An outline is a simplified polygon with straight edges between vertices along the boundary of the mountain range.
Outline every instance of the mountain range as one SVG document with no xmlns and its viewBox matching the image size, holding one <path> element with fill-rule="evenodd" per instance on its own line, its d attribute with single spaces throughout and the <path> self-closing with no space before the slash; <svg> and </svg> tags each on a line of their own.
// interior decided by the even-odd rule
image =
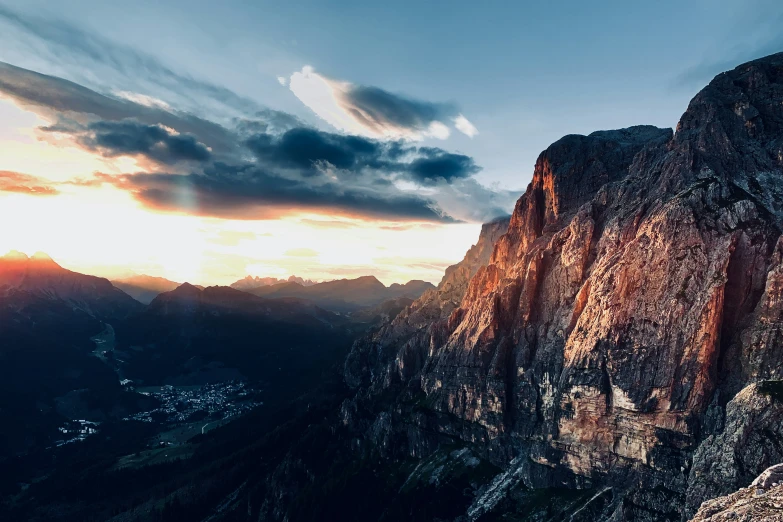
<svg viewBox="0 0 783 522">
<path fill-rule="evenodd" d="M 120 385 L 126 380 L 140 386 L 171 384 L 190 386 L 239 379 L 276 390 L 265 402 L 272 405 L 289 399 L 316 383 L 321 372 L 343 359 L 354 338 L 398 312 L 413 301 L 400 295 L 418 296 L 428 284 L 394 285 L 389 289 L 372 277 L 326 283 L 327 293 L 314 286 L 313 300 L 294 297 L 261 297 L 229 287 L 202 287 L 141 275 L 114 282 L 64 269 L 43 252 L 31 256 L 11 251 L 0 260 L 0 411 L 7 421 L 0 430 L 0 461 L 4 455 L 28 452 L 46 446 L 66 417 L 104 422 L 119 419 L 150 403 L 148 399 Z M 351 309 L 353 317 L 345 317 L 317 306 L 316 301 Z M 291 281 L 296 288 L 307 288 Z"/>
<path fill-rule="evenodd" d="M 245 291 L 254 289 L 265 286 L 275 285 L 288 282 L 293 283 L 297 283 L 303 286 L 311 286 L 318 283 L 308 279 L 306 280 L 298 276 L 292 275 L 286 279 L 280 279 L 273 277 L 264 277 L 247 275 L 248 276 L 233 283 L 229 286 L 236 289 Z"/>
<path fill-rule="evenodd" d="M 323 308 L 340 313 L 349 313 L 378 306 L 385 301 L 394 300 L 401 298 L 416 299 L 426 291 L 434 288 L 433 284 L 415 279 L 404 284 L 394 283 L 388 287 L 372 276 L 365 276 L 352 279 L 343 279 L 317 283 L 300 277 L 292 276 L 285 280 L 269 277 L 247 276 L 229 285 L 234 289 L 260 296 L 272 298 L 293 297 L 308 300 Z M 126 278 L 113 280 L 112 284 L 143 304 L 149 304 L 161 293 L 173 291 L 182 284 L 164 278 L 141 275 L 137 275 Z"/>
<path fill-rule="evenodd" d="M 365 276 L 353 279 L 343 279 L 313 284 L 308 286 L 295 282 L 287 282 L 257 287 L 246 290 L 255 295 L 271 298 L 276 297 L 295 297 L 309 300 L 324 308 L 338 312 L 351 312 L 363 308 L 375 306 L 385 301 L 400 298 L 416 299 L 427 291 L 436 288 L 431 283 L 419 280 L 413 280 L 403 284 L 395 283 L 387 287 L 376 278 L 372 276 Z"/>
<path fill-rule="evenodd" d="M 186 284 L 155 298 L 148 307 L 129 306 L 94 280 L 102 307 L 75 290 L 23 291 L 36 300 L 49 299 L 84 318 L 84 333 L 94 330 L 90 314 L 111 312 L 124 369 L 151 383 L 188 382 L 210 371 L 242 372 L 280 393 L 276 411 L 260 410 L 182 444 L 182 458 L 128 471 L 116 467 L 126 455 L 114 445 L 74 457 L 67 455 L 11 492 L 0 513 L 13 520 L 394 521 L 512 521 L 645 522 L 728 519 L 755 513 L 775 519 L 780 485 L 767 473 L 748 491 L 755 478 L 783 458 L 783 53 L 747 63 L 717 76 L 693 98 L 675 129 L 644 126 L 565 136 L 539 154 L 531 182 L 509 218 L 487 223 L 461 263 L 449 268 L 436 288 L 426 289 L 403 309 L 390 305 L 377 327 L 352 331 L 349 316 L 325 310 L 318 302 L 349 308 L 380 303 L 408 285 L 390 290 L 372 277 L 306 286 L 288 282 L 258 287 L 249 293 L 223 287 L 197 288 Z M 5 277 L 20 289 L 22 270 L 14 268 Z M 84 336 L 74 329 L 74 344 L 85 343 Z M 319 372 L 331 364 L 340 373 Z"/>
<path fill-rule="evenodd" d="M 138 301 L 143 304 L 149 304 L 161 293 L 173 291 L 182 284 L 160 277 L 156 277 L 140 274 L 125 278 L 112 280 L 112 284 Z"/>
</svg>

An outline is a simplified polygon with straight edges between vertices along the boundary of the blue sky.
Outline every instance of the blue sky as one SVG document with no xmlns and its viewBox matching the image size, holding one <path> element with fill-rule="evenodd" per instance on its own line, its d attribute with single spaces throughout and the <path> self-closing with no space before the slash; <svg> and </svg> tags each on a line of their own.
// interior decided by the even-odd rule
<svg viewBox="0 0 783 522">
<path fill-rule="evenodd" d="M 0 148 L 14 151 L 33 139 L 41 152 L 7 155 L 0 164 L 0 193 L 11 193 L 20 208 L 33 207 L 33 194 L 81 196 L 80 209 L 101 197 L 129 198 L 125 226 L 132 227 L 136 210 L 166 215 L 159 220 L 177 229 L 169 214 L 190 216 L 206 229 L 238 234 L 247 249 L 214 253 L 203 235 L 206 268 L 189 266 L 188 274 L 225 281 L 256 266 L 260 276 L 293 272 L 306 277 L 327 278 L 340 273 L 361 274 L 387 260 L 379 275 L 392 282 L 413 275 L 433 280 L 474 241 L 478 223 L 509 211 L 531 178 L 537 154 L 564 135 L 643 124 L 673 127 L 691 99 L 715 74 L 751 59 L 783 50 L 783 3 L 770 0 L 486 2 L 230 1 L 0 0 L 0 60 L 16 67 L 1 69 L 2 90 Z M 363 261 L 350 266 L 324 245 L 317 260 L 291 260 L 284 252 L 311 247 L 269 237 L 319 237 L 330 233 L 335 252 L 360 248 L 344 230 L 347 220 L 365 233 Z M 77 254 L 38 230 L 21 238 L 30 249 L 50 249 L 81 267 Z M 161 256 L 123 268 L 168 274 L 181 263 Z M 398 255 L 411 240 L 412 229 L 428 247 Z M 73 87 L 62 80 L 78 83 L 79 95 L 61 102 Z M 48 80 L 29 75 L 29 70 L 54 76 Z M 254 262 L 227 261 L 251 254 Z M 394 256 L 378 255 L 393 244 Z"/>
</svg>

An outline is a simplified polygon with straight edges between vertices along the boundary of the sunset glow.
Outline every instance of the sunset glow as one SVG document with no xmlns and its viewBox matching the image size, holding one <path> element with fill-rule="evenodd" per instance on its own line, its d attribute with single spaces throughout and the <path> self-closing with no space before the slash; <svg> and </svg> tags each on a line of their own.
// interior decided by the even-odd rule
<svg viewBox="0 0 783 522">
<path fill-rule="evenodd" d="M 154 211 L 145 208 L 128 193 L 107 184 L 68 184 L 91 179 L 95 172 L 132 173 L 138 169 L 138 161 L 128 157 L 105 158 L 76 147 L 66 138 L 43 140 L 37 128 L 51 123 L 6 99 L 0 102 L 2 115 L 11 125 L 4 127 L 0 150 L 0 170 L 24 173 L 53 184 L 58 193 L 50 196 L 35 196 L 22 193 L 0 191 L 0 221 L 10 224 L 0 236 L 0 251 L 19 250 L 30 255 L 37 251 L 45 251 L 66 268 L 111 277 L 140 273 L 203 284 L 227 284 L 247 275 L 286 277 L 293 274 L 318 280 L 374 274 L 388 284 L 416 279 L 438 281 L 445 267 L 459 260 L 479 230 L 476 224 L 441 225 L 428 223 L 401 223 L 354 219 L 318 214 L 308 214 L 263 221 L 217 219 Z M 295 249 L 306 247 L 317 254 L 312 256 L 295 255 Z"/>
</svg>

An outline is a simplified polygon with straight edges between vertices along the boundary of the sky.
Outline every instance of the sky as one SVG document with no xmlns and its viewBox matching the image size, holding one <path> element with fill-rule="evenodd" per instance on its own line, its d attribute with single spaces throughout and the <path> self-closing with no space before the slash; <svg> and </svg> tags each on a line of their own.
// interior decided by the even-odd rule
<svg viewBox="0 0 783 522">
<path fill-rule="evenodd" d="M 387 284 L 415 279 L 437 282 L 447 266 L 458 261 L 477 238 L 481 223 L 509 213 L 529 182 L 537 155 L 560 136 L 644 124 L 673 128 L 692 97 L 716 74 L 748 60 L 783 50 L 783 3 L 766 0 L 487 2 L 247 1 L 92 1 L 0 0 L 0 220 L 0 250 L 45 251 L 66 268 L 115 278 L 140 273 L 202 284 L 227 284 L 246 275 L 331 279 L 372 274 Z"/>
</svg>

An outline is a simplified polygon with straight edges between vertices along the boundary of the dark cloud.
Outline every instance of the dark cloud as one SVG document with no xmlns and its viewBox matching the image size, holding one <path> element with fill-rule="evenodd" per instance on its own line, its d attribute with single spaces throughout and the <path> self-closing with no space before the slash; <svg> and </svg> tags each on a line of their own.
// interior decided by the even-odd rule
<svg viewBox="0 0 783 522">
<path fill-rule="evenodd" d="M 0 192 L 6 192 L 19 193 L 36 196 L 50 196 L 59 194 L 59 190 L 49 181 L 35 176 L 9 171 L 0 171 Z"/>
<path fill-rule="evenodd" d="M 386 174 L 399 174 L 403 178 L 421 185 L 431 186 L 441 181 L 449 183 L 456 179 L 468 178 L 481 170 L 469 156 L 450 153 L 438 148 L 430 147 L 418 148 L 406 145 L 402 142 L 382 142 L 362 137 L 329 133 L 307 128 L 295 128 L 280 136 L 260 134 L 248 139 L 247 144 L 260 160 L 281 167 L 301 169 L 302 174 L 313 175 L 317 172 L 317 166 L 325 162 L 338 169 L 360 172 L 370 170 Z M 391 183 L 390 179 L 376 178 L 374 182 L 381 185 Z"/>
<path fill-rule="evenodd" d="M 112 121 L 100 121 L 89 124 L 84 132 L 78 136 L 77 141 L 85 148 L 99 152 L 106 157 L 114 157 L 124 155 L 141 155 L 160 163 L 169 165 L 184 161 L 204 162 L 210 160 L 212 155 L 209 149 L 192 135 L 186 134 L 177 134 L 159 125 L 147 125 L 134 120 L 123 120 L 118 122 Z M 54 127 L 61 132 L 66 129 Z"/>
<path fill-rule="evenodd" d="M 171 174 L 147 174 L 143 173 L 117 176 L 101 175 L 101 179 L 131 193 L 140 201 L 149 207 L 160 210 L 236 219 L 273 219 L 287 214 L 308 211 L 360 217 L 393 220 L 412 220 L 442 222 L 455 222 L 453 218 L 443 214 L 433 201 L 415 194 L 378 192 L 357 186 L 352 187 L 330 182 L 315 184 L 272 174 L 254 165 L 235 166 L 217 163 L 200 172 L 187 175 Z"/>
<path fill-rule="evenodd" d="M 259 160 L 277 165 L 281 167 L 303 169 L 308 172 L 317 162 L 327 162 L 338 169 L 353 169 L 374 164 L 381 153 L 381 145 L 377 142 L 363 138 L 322 132 L 308 128 L 296 128 L 288 131 L 280 136 L 265 134 L 258 134 L 247 141 L 248 147 L 255 153 Z"/>
<path fill-rule="evenodd" d="M 464 155 L 449 153 L 437 148 L 422 148 L 418 150 L 424 155 L 413 160 L 408 169 L 411 177 L 414 181 L 424 185 L 432 185 L 442 180 L 448 183 L 456 179 L 461 179 L 469 177 L 479 172 L 479 168 L 470 157 Z"/>
<path fill-rule="evenodd" d="M 345 109 L 361 124 L 374 132 L 381 133 L 388 128 L 396 128 L 419 132 L 425 132 L 432 123 L 445 121 L 458 115 L 458 111 L 455 105 L 429 102 L 411 99 L 401 95 L 394 94 L 377 87 L 367 86 L 354 86 L 340 94 L 340 100 Z"/>
</svg>

